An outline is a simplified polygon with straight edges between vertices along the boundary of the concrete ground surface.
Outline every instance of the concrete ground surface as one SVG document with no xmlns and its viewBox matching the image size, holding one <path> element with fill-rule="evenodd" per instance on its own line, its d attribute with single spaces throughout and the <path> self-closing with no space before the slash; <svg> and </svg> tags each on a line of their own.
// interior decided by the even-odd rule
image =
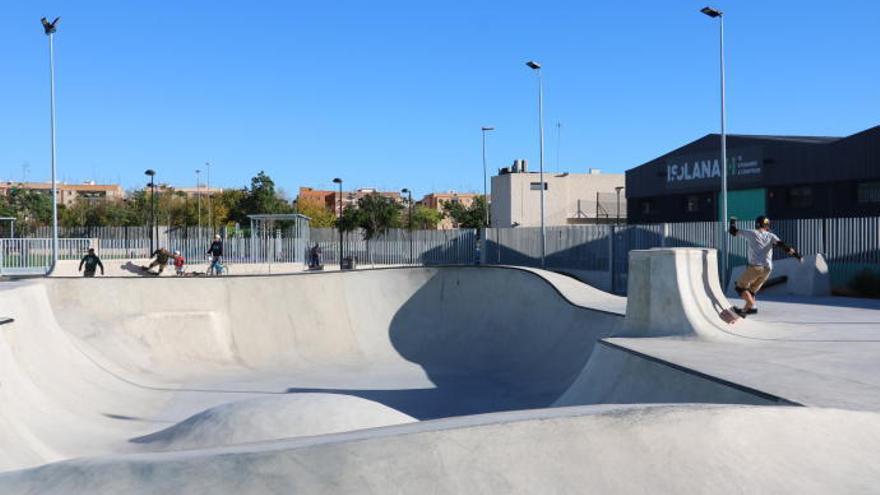
<svg viewBox="0 0 880 495">
<path fill-rule="evenodd" d="M 880 471 L 873 459 L 880 446 L 876 353 L 879 307 L 867 301 L 793 298 L 759 301 L 759 316 L 732 321 L 718 280 L 713 250 L 665 249 L 632 252 L 628 299 L 612 296 L 554 272 L 510 267 L 425 267 L 286 275 L 209 278 L 57 278 L 0 283 L 0 316 L 15 319 L 0 326 L 0 493 L 607 493 L 876 492 Z"/>
</svg>

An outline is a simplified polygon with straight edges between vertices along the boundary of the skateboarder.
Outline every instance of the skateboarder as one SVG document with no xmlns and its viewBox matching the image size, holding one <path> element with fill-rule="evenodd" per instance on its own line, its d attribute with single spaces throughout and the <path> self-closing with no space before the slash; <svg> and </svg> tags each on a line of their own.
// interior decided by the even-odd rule
<svg viewBox="0 0 880 495">
<path fill-rule="evenodd" d="M 79 266 L 78 271 L 83 271 L 83 266 L 85 266 L 85 270 L 83 273 L 83 277 L 94 277 L 96 272 L 96 268 L 100 267 L 102 277 L 104 274 L 104 268 L 102 262 L 96 254 L 94 248 L 88 248 L 88 254 L 81 259 Z"/>
<path fill-rule="evenodd" d="M 770 219 L 763 215 L 758 217 L 755 222 L 755 230 L 739 230 L 736 226 L 736 218 L 730 218 L 729 235 L 743 237 L 747 240 L 748 252 L 748 264 L 742 274 L 735 283 L 735 290 L 745 300 L 744 308 L 733 307 L 734 311 L 741 317 L 745 318 L 749 314 L 757 314 L 756 301 L 756 295 L 769 276 L 772 270 L 772 263 L 773 247 L 779 247 L 788 254 L 795 257 L 802 262 L 802 257 L 794 248 L 785 244 L 780 238 L 770 231 Z"/>
<path fill-rule="evenodd" d="M 158 272 L 154 275 L 161 275 L 171 256 L 171 253 L 162 246 L 152 253 L 151 258 L 155 258 L 145 270 L 150 273 L 154 273 L 150 271 L 154 266 L 158 266 Z"/>
</svg>

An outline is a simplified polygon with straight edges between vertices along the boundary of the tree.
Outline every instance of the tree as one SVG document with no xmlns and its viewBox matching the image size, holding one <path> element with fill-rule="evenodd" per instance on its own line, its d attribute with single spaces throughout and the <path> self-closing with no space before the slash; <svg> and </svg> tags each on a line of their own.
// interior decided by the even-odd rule
<svg viewBox="0 0 880 495">
<path fill-rule="evenodd" d="M 251 181 L 251 185 L 243 202 L 248 214 L 277 213 L 290 213 L 292 209 L 286 201 L 276 191 L 274 182 L 264 171 L 260 171 Z"/>
<path fill-rule="evenodd" d="M 390 198 L 381 195 L 377 193 L 371 193 L 358 199 L 358 208 L 359 226 L 364 230 L 364 238 L 367 242 L 376 236 L 386 233 L 388 229 L 400 226 L 400 213 L 402 209 L 402 205 Z"/>
<path fill-rule="evenodd" d="M 443 202 L 442 207 L 445 213 L 452 221 L 454 226 L 458 228 L 483 228 L 485 221 L 485 210 L 486 204 L 484 196 L 480 195 L 475 197 L 470 206 L 466 207 L 459 201 L 449 201 Z"/>
<path fill-rule="evenodd" d="M 404 212 L 405 220 L 404 224 L 407 228 L 411 228 L 414 230 L 432 230 L 437 228 L 437 226 L 443 218 L 443 214 L 435 209 L 420 204 L 413 207 L 412 220 L 412 226 L 409 225 L 409 217 L 408 212 Z"/>
<path fill-rule="evenodd" d="M 352 232 L 360 227 L 361 218 L 357 207 L 351 205 L 346 207 L 345 207 L 340 217 L 336 219 L 335 227 L 345 233 Z"/>
<path fill-rule="evenodd" d="M 13 188 L 9 191 L 7 200 L 8 204 L 8 208 L 14 212 L 13 216 L 17 217 L 17 224 L 23 233 L 32 230 L 39 226 L 50 225 L 52 217 L 52 204 L 51 195 L 40 191 L 29 190 L 18 188 Z"/>
<path fill-rule="evenodd" d="M 336 215 L 331 211 L 319 200 L 302 196 L 297 199 L 296 206 L 297 212 L 310 218 L 310 227 L 321 228 L 333 227 L 336 222 Z"/>
</svg>

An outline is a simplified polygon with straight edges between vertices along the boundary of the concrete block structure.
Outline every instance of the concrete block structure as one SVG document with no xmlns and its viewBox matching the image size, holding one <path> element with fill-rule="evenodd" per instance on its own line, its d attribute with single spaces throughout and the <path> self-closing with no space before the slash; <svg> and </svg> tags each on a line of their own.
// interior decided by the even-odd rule
<svg viewBox="0 0 880 495">
<path fill-rule="evenodd" d="M 617 221 L 618 215 L 617 200 L 618 194 L 616 188 L 624 186 L 625 178 L 623 174 L 604 174 L 592 168 L 588 174 L 564 173 L 545 173 L 545 225 L 550 226 L 593 223 L 612 223 Z M 501 173 L 491 178 L 491 227 L 540 226 L 540 181 L 538 173 L 520 169 L 514 172 L 503 168 Z M 625 195 L 621 188 L 619 209 L 621 221 L 626 218 Z"/>
</svg>

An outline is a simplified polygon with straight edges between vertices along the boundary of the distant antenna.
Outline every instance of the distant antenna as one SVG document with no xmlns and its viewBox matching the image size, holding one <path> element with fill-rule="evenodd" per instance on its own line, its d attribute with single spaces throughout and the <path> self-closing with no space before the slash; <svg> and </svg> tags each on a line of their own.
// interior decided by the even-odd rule
<svg viewBox="0 0 880 495">
<path fill-rule="evenodd" d="M 561 122 L 557 122 L 556 126 L 557 128 L 557 148 L 556 165 L 557 173 L 561 172 L 560 163 L 561 136 L 561 129 L 562 125 Z"/>
</svg>

